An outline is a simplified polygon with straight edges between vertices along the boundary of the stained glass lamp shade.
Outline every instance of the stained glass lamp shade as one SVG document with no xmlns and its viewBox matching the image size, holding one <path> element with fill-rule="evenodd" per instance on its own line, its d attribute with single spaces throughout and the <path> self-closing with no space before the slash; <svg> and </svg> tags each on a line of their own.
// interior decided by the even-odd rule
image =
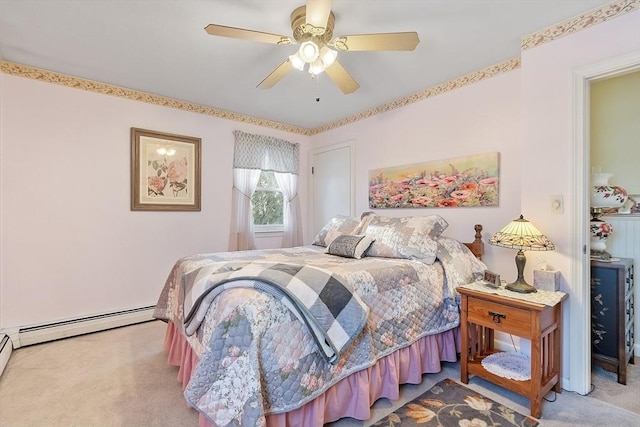
<svg viewBox="0 0 640 427">
<path fill-rule="evenodd" d="M 523 275 L 526 262 L 524 251 L 547 251 L 555 249 L 555 245 L 531 223 L 520 215 L 520 217 L 512 221 L 506 226 L 490 238 L 489 242 L 491 245 L 514 249 L 518 250 L 515 258 L 518 275 L 516 281 L 507 285 L 506 289 L 517 292 L 524 293 L 536 292 L 536 288 L 526 282 Z"/>
</svg>

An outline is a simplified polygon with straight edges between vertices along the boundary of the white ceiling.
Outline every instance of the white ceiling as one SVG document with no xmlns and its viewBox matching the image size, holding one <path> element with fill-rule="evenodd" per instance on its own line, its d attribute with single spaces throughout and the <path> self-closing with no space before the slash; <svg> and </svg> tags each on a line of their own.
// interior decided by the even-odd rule
<svg viewBox="0 0 640 427">
<path fill-rule="evenodd" d="M 0 59 L 256 117 L 312 129 L 421 91 L 427 88 L 518 56 L 522 37 L 606 4 L 609 0 L 335 0 L 332 8 L 336 18 L 334 36 L 383 32 L 416 31 L 421 41 L 413 52 L 339 52 L 339 61 L 361 85 L 355 93 L 344 95 L 325 74 L 313 81 L 308 73 L 293 70 L 271 89 L 264 90 L 255 88 L 271 71 L 295 51 L 296 46 L 281 46 L 250 41 L 210 36 L 202 28 L 212 23 L 290 36 L 290 13 L 305 0 L 136 0 L 0 0 Z"/>
</svg>

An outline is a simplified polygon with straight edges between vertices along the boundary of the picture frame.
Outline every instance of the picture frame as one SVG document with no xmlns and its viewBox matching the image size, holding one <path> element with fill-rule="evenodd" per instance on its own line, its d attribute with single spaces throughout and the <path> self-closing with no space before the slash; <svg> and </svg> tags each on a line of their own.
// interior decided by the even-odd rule
<svg viewBox="0 0 640 427">
<path fill-rule="evenodd" d="M 485 285 L 494 288 L 499 288 L 501 285 L 501 279 L 499 274 L 492 272 L 488 270 L 484 270 L 484 272 L 483 281 Z"/>
<path fill-rule="evenodd" d="M 179 135 L 132 127 L 130 132 L 131 140 L 131 211 L 201 211 L 201 138 Z"/>
</svg>

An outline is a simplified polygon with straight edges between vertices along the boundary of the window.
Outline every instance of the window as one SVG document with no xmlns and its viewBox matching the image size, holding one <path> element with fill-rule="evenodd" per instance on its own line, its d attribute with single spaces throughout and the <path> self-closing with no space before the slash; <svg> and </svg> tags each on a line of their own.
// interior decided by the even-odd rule
<svg viewBox="0 0 640 427">
<path fill-rule="evenodd" d="M 273 171 L 263 171 L 261 173 L 258 184 L 252 198 L 254 224 L 256 232 L 283 232 L 283 195 L 278 185 Z"/>
<path fill-rule="evenodd" d="M 300 215 L 300 204 L 298 196 L 299 144 L 295 144 L 273 137 L 245 133 L 237 130 L 233 132 L 235 136 L 233 170 L 233 196 L 231 229 L 229 243 L 229 250 L 249 250 L 256 249 L 254 236 L 256 232 L 269 233 L 282 237 L 281 247 L 301 246 L 302 242 L 302 233 Z"/>
</svg>

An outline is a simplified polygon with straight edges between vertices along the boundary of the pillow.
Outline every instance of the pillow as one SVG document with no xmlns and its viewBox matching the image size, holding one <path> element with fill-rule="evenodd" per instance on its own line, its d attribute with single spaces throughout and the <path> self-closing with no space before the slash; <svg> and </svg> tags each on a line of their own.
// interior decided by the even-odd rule
<svg viewBox="0 0 640 427">
<path fill-rule="evenodd" d="M 420 261 L 426 264 L 431 264 L 435 261 L 437 253 L 437 244 L 434 240 L 447 228 L 448 224 L 443 218 L 437 215 L 433 215 L 422 217 L 409 217 L 395 218 L 373 215 L 367 215 L 368 224 L 364 233 L 375 239 L 365 255 L 369 256 L 410 259 Z"/>
<path fill-rule="evenodd" d="M 440 236 L 436 240 L 438 246 L 437 257 L 443 264 L 446 274 L 448 286 L 452 288 L 473 282 L 482 278 L 487 266 L 475 256 L 465 244 L 451 238 Z"/>
<path fill-rule="evenodd" d="M 372 237 L 364 235 L 342 235 L 337 237 L 336 237 L 326 249 L 325 253 L 338 256 L 357 259 L 361 259 L 365 252 L 374 240 Z"/>
<path fill-rule="evenodd" d="M 312 244 L 314 245 L 326 247 L 330 245 L 333 240 L 340 235 L 349 234 L 356 234 L 360 228 L 360 219 L 356 218 L 338 215 L 330 220 L 316 236 Z"/>
<path fill-rule="evenodd" d="M 361 214 L 360 229 L 363 235 L 369 223 L 373 218 L 377 216 L 374 211 L 366 211 Z"/>
</svg>

